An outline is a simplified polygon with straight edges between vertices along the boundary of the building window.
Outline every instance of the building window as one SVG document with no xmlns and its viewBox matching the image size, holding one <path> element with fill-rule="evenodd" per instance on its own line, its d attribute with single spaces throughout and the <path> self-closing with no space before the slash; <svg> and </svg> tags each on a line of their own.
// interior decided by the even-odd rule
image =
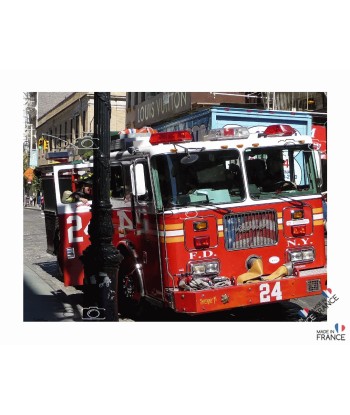
<svg viewBox="0 0 350 415">
<path fill-rule="evenodd" d="M 126 108 L 129 109 L 131 108 L 131 92 L 128 92 L 126 98 Z"/>
<path fill-rule="evenodd" d="M 53 133 L 52 129 L 49 129 L 49 135 L 48 139 L 49 143 L 49 149 L 52 149 L 52 137 Z"/>
<path fill-rule="evenodd" d="M 139 101 L 139 93 L 137 92 L 131 92 L 130 95 L 130 108 L 132 108 L 137 105 L 138 105 Z"/>
<path fill-rule="evenodd" d="M 71 119 L 70 122 L 70 141 L 72 144 L 73 140 L 73 119 Z"/>
<path fill-rule="evenodd" d="M 75 125 L 75 138 L 78 138 L 79 136 L 79 115 L 76 116 Z"/>
<path fill-rule="evenodd" d="M 83 137 L 87 131 L 86 124 L 86 113 L 87 112 L 83 111 L 82 122 L 82 126 L 83 132 L 82 130 Z"/>
</svg>

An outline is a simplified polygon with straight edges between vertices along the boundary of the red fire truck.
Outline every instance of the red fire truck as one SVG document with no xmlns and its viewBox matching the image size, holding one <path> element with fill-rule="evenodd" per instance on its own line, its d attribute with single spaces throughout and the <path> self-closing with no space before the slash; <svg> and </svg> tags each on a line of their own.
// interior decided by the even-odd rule
<svg viewBox="0 0 350 415">
<path fill-rule="evenodd" d="M 197 314 L 318 295 L 326 288 L 327 281 L 324 227 L 321 192 L 322 181 L 318 174 L 317 164 L 318 152 L 314 149 L 311 137 L 298 134 L 290 125 L 271 125 L 262 133 L 249 133 L 246 127 L 226 127 L 210 131 L 201 141 L 193 141 L 190 131 L 140 133 L 129 131 L 120 134 L 111 151 L 111 198 L 114 232 L 113 243 L 124 257 L 119 269 L 118 295 L 121 313 L 124 309 L 137 308 L 144 299 L 161 307 L 168 307 L 180 313 Z M 59 164 L 42 167 L 42 171 L 48 251 L 57 255 L 65 285 L 83 286 L 83 266 L 80 257 L 89 244 L 88 227 L 91 215 L 89 202 L 64 203 L 62 197 L 65 191 L 74 190 L 78 178 L 93 171 L 93 161 L 83 164 Z"/>
</svg>

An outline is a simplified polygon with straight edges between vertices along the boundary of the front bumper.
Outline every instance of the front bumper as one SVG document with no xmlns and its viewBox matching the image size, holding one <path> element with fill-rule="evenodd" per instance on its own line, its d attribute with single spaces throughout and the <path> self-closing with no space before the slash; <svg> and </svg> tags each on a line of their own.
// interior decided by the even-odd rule
<svg viewBox="0 0 350 415">
<path fill-rule="evenodd" d="M 319 295 L 327 288 L 327 272 L 322 272 L 304 276 L 300 273 L 296 276 L 292 276 L 270 281 L 262 281 L 227 287 L 195 291 L 174 291 L 174 307 L 177 312 L 194 314 L 211 312 L 231 309 L 244 306 L 265 304 L 298 298 Z"/>
</svg>

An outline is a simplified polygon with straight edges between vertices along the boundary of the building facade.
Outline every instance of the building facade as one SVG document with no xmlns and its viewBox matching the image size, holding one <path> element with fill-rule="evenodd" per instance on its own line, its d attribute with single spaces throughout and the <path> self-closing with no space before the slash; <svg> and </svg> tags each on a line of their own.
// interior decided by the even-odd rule
<svg viewBox="0 0 350 415">
<path fill-rule="evenodd" d="M 140 128 L 144 126 L 151 126 L 157 129 L 157 125 L 173 119 L 186 113 L 188 114 L 201 109 L 213 106 L 224 106 L 273 110 L 292 111 L 302 111 L 312 112 L 315 119 L 325 120 L 327 111 L 327 94 L 323 92 L 128 92 L 126 96 L 126 128 Z"/>
<path fill-rule="evenodd" d="M 77 142 L 77 139 L 93 134 L 94 122 L 94 92 L 75 92 L 73 93 L 38 93 L 37 98 L 37 109 L 38 116 L 36 128 L 36 136 L 38 155 L 38 165 L 47 164 L 47 152 L 58 152 L 71 146 L 73 149 Z M 123 92 L 111 92 L 111 112 L 110 127 L 111 131 L 119 131 L 125 128 L 125 100 L 126 94 Z M 44 140 L 44 146 L 40 145 L 42 141 L 39 143 L 40 138 Z"/>
<path fill-rule="evenodd" d="M 126 128 L 140 128 L 144 126 L 152 126 L 156 127 L 158 123 L 162 123 L 182 114 L 191 112 L 203 108 L 215 105 L 225 105 L 225 104 L 242 107 L 258 107 L 263 108 L 263 103 L 261 95 L 253 95 L 247 92 L 225 93 L 199 92 L 128 92 L 126 98 Z"/>
<path fill-rule="evenodd" d="M 325 126 L 327 118 L 327 94 L 323 92 L 126 92 L 111 92 L 111 113 L 110 128 L 112 133 L 128 128 L 141 128 L 145 126 L 150 126 L 156 128 L 163 123 L 208 107 L 217 106 L 225 106 L 258 109 L 313 112 L 313 119 Z M 94 92 L 41 92 L 39 93 L 27 93 L 27 112 L 30 116 L 25 141 L 31 152 L 31 165 L 40 165 L 48 163 L 47 152 L 59 152 L 68 147 L 74 147 L 78 139 L 93 133 L 94 121 Z M 45 148 L 37 143 L 41 138 L 45 140 Z M 33 122 L 33 113 L 36 119 L 36 123 Z"/>
</svg>

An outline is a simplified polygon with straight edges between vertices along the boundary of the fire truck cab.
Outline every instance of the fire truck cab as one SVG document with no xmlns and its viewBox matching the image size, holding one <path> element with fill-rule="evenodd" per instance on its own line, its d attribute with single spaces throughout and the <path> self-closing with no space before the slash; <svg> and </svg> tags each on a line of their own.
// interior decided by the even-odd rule
<svg viewBox="0 0 350 415">
<path fill-rule="evenodd" d="M 111 198 L 114 232 L 113 243 L 124 257 L 119 269 L 119 282 L 118 295 L 121 311 L 138 306 L 142 298 L 162 307 L 169 307 L 177 312 L 195 314 L 273 302 L 320 294 L 326 287 L 327 277 L 321 189 L 322 184 L 317 169 L 318 152 L 314 150 L 311 137 L 298 134 L 290 125 L 271 125 L 262 133 L 250 134 L 245 127 L 226 127 L 210 131 L 201 141 L 193 141 L 189 131 L 141 133 L 121 133 L 110 159 L 111 169 Z M 56 240 L 55 248 L 66 285 L 83 286 L 83 267 L 79 257 L 89 244 L 88 229 L 91 202 L 64 202 L 62 198 L 65 191 L 72 190 L 79 177 L 93 171 L 93 159 L 90 163 L 75 165 L 55 165 L 42 174 L 42 179 L 53 182 L 56 207 L 55 219 L 51 221 L 51 240 Z"/>
</svg>

